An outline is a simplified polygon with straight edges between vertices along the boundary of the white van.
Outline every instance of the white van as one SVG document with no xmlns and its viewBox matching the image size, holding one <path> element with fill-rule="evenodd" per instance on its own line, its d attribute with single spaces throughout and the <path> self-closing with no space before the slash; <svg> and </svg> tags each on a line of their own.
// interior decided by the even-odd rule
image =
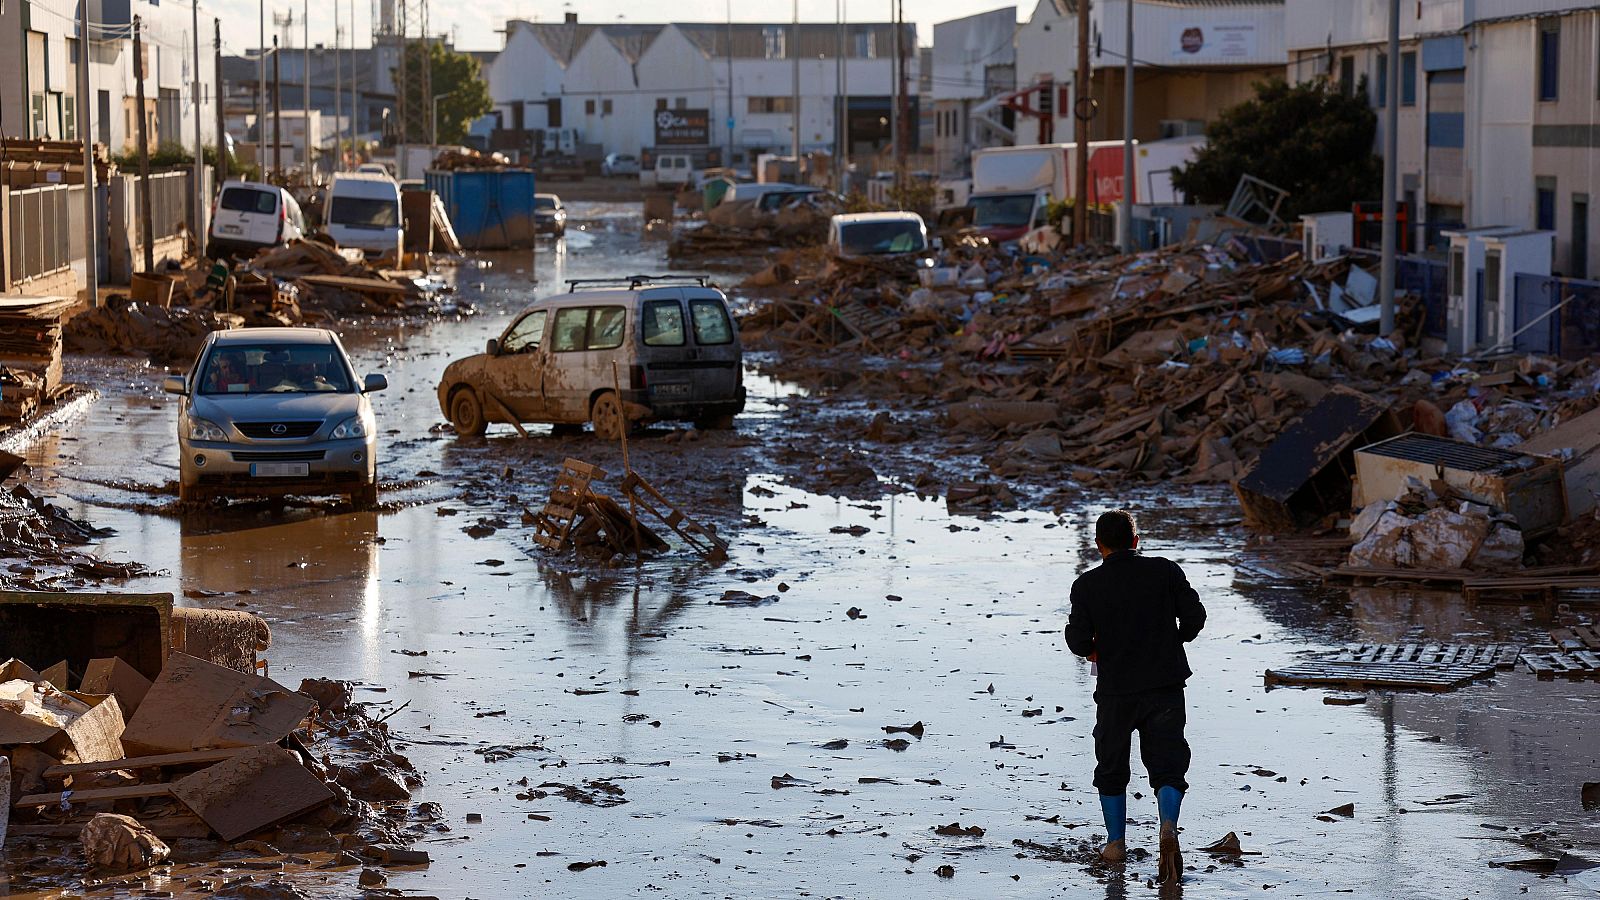
<svg viewBox="0 0 1600 900">
<path fill-rule="evenodd" d="M 692 156 L 685 154 L 661 154 L 656 157 L 654 169 L 657 185 L 692 186 L 695 180 Z"/>
<path fill-rule="evenodd" d="M 261 248 L 276 246 L 304 236 L 305 225 L 301 209 L 286 189 L 270 184 L 228 180 L 223 186 L 213 210 L 208 249 L 211 257 L 217 259 L 229 256 L 251 256 Z"/>
<path fill-rule="evenodd" d="M 400 191 L 396 182 L 384 175 L 361 173 L 342 173 L 335 175 L 328 190 L 324 221 L 325 232 L 342 247 L 360 248 L 370 258 L 392 256 L 397 266 L 402 258 L 403 236 Z"/>
<path fill-rule="evenodd" d="M 927 228 L 921 216 L 912 212 L 878 212 L 834 215 L 830 221 L 828 250 L 835 257 L 847 257 L 917 253 L 928 249 Z"/>
</svg>

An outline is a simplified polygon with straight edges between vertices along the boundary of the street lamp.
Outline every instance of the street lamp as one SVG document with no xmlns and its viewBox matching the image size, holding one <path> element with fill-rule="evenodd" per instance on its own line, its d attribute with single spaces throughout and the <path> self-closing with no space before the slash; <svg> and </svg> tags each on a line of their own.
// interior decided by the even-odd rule
<svg viewBox="0 0 1600 900">
<path fill-rule="evenodd" d="M 452 91 L 436 95 L 432 97 L 431 126 L 430 135 L 435 145 L 438 145 L 437 113 L 438 105 L 439 101 L 452 95 L 457 91 Z"/>
</svg>

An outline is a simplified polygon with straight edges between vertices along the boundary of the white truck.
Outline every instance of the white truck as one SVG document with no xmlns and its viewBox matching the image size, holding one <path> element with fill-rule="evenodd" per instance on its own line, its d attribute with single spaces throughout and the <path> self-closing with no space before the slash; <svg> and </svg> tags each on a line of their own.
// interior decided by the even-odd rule
<svg viewBox="0 0 1600 900">
<path fill-rule="evenodd" d="M 974 209 L 974 227 L 994 241 L 1011 241 L 1045 224 L 1045 206 L 1049 201 L 1075 198 L 1075 143 L 1058 143 L 979 149 L 972 155 L 972 190 L 967 202 Z M 1135 142 L 1135 188 L 1131 199 L 1136 203 L 1182 203 L 1171 183 L 1171 171 L 1187 162 L 1204 142 L 1204 137 L 1186 137 L 1153 142 Z M 1108 207 L 1123 202 L 1123 141 L 1090 142 L 1088 203 L 1093 207 Z"/>
</svg>

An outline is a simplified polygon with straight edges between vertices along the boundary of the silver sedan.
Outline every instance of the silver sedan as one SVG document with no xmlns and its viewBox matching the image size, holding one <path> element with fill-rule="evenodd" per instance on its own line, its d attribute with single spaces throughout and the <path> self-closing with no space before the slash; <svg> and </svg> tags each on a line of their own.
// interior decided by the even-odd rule
<svg viewBox="0 0 1600 900">
<path fill-rule="evenodd" d="M 179 395 L 180 502 L 201 504 L 217 496 L 347 495 L 355 508 L 370 508 L 377 503 L 376 441 L 374 417 L 367 394 L 388 387 L 384 375 L 367 375 L 359 385 L 344 349 L 332 331 L 312 328 L 262 328 L 215 332 L 207 338 L 188 376 L 168 376 L 163 385 L 167 392 Z"/>
</svg>

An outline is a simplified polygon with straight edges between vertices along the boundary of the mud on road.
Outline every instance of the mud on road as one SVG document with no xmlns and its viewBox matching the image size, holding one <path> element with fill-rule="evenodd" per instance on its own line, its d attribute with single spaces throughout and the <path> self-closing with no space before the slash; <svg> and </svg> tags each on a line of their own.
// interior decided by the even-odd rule
<svg viewBox="0 0 1600 900">
<path fill-rule="evenodd" d="M 445 428 L 432 391 L 446 361 L 479 350 L 526 300 L 575 276 L 665 269 L 662 245 L 640 239 L 633 209 L 578 203 L 567 241 L 461 269 L 459 290 L 480 312 L 472 318 L 379 326 L 343 335 L 360 372 L 383 372 L 392 388 L 376 398 L 385 504 L 380 512 L 352 513 L 332 503 L 243 507 L 205 516 L 175 516 L 174 405 L 158 392 L 160 370 L 122 360 L 73 360 L 101 393 L 73 422 L 27 447 L 34 489 L 85 522 L 115 531 L 94 548 L 107 561 L 142 563 L 157 574 L 118 583 L 263 615 L 274 627 L 273 677 L 348 677 L 428 780 L 413 801 L 441 804 L 427 869 L 390 871 L 391 888 L 436 897 L 862 897 L 922 893 L 953 897 L 1154 897 L 1155 858 L 1134 858 L 1120 874 L 1093 864 L 1100 815 L 1090 780 L 1093 677 L 1061 644 L 1069 579 L 1092 564 L 1092 517 L 1124 502 L 1141 514 L 1150 550 L 1182 562 L 1212 615 L 1190 655 L 1189 738 L 1196 752 L 1183 819 L 1189 849 L 1236 831 L 1249 856 L 1214 858 L 1190 849 L 1184 893 L 1194 897 L 1588 897 L 1600 886 L 1594 871 L 1554 877 L 1503 865 L 1560 854 L 1600 860 L 1600 820 L 1582 808 L 1578 788 L 1600 768 L 1596 686 L 1508 673 L 1451 695 L 1374 695 L 1363 706 L 1327 707 L 1322 691 L 1264 690 L 1263 670 L 1348 641 L 1527 640 L 1550 624 L 1547 609 L 1477 606 L 1441 594 L 1311 589 L 1273 574 L 1271 552 L 1248 548 L 1231 495 L 1211 488 L 1094 497 L 1061 485 L 1023 486 L 1017 508 L 954 516 L 941 497 L 917 496 L 982 471 L 977 459 L 946 452 L 930 413 L 904 410 L 872 380 L 935 377 L 887 368 L 797 384 L 750 372 L 751 405 L 734 432 L 699 434 L 658 426 L 630 445 L 633 465 L 682 507 L 715 524 L 732 543 L 730 562 L 714 567 L 683 552 L 609 571 L 534 550 L 520 511 L 543 502 L 559 461 L 569 455 L 618 471 L 618 451 L 588 436 L 521 438 L 499 425 L 483 440 L 459 440 Z M 1155 805 L 1135 763 L 1129 846 L 1154 849 Z M 350 896 L 352 884 L 316 876 L 295 883 L 306 896 Z"/>
</svg>

